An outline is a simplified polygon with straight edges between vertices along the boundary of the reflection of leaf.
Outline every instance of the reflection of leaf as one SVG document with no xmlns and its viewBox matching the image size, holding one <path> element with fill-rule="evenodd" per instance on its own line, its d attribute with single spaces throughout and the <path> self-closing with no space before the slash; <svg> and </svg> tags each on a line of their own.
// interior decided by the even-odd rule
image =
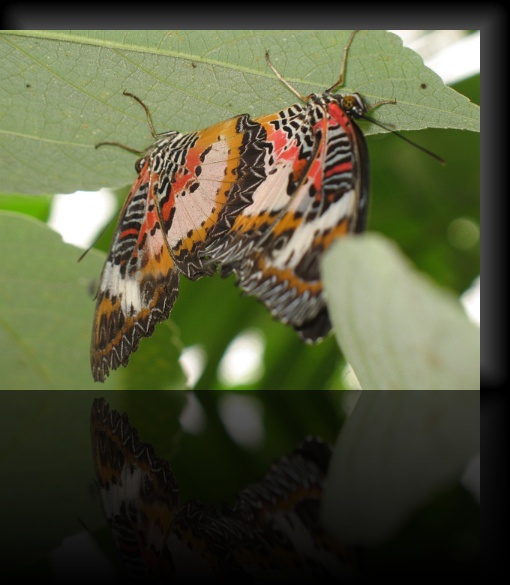
<svg viewBox="0 0 510 585">
<path fill-rule="evenodd" d="M 120 151 L 95 151 L 94 144 L 104 140 L 116 140 L 141 149 L 151 141 L 142 108 L 121 94 L 125 88 L 141 97 L 150 106 L 157 130 L 196 130 L 243 112 L 255 116 L 270 113 L 294 103 L 296 99 L 275 77 L 265 63 L 264 54 L 269 51 L 274 65 L 303 95 L 326 90 L 338 77 L 342 53 L 349 31 L 19 31 L 0 34 L 0 58 L 10 82 L 1 98 L 0 146 L 3 150 L 0 166 L 1 188 L 7 192 L 50 193 L 119 186 L 131 182 L 133 159 Z M 399 104 L 378 108 L 372 115 L 397 129 L 418 129 L 429 127 L 478 130 L 479 109 L 442 83 L 439 77 L 425 67 L 420 57 L 403 46 L 395 35 L 381 31 L 361 31 L 351 47 L 344 88 L 361 92 L 369 104 L 382 99 L 396 99 Z M 364 124 L 367 133 L 380 130 Z"/>
<path fill-rule="evenodd" d="M 352 413 L 339 434 L 331 462 L 322 515 L 326 526 L 341 540 L 362 545 L 374 545 L 391 538 L 415 510 L 431 500 L 437 493 L 458 481 L 469 460 L 480 451 L 480 392 L 362 392 Z M 439 533 L 451 530 L 444 517 L 434 529 Z"/>
<path fill-rule="evenodd" d="M 480 331 L 467 317 L 458 302 L 412 269 L 394 246 L 376 234 L 366 234 L 358 237 L 348 237 L 334 244 L 325 256 L 323 275 L 330 313 L 339 344 L 358 377 L 362 388 L 368 390 L 385 389 L 420 390 L 479 390 L 480 364 Z"/>
<path fill-rule="evenodd" d="M 89 348 L 94 306 L 93 298 L 103 263 L 103 255 L 92 250 L 80 264 L 76 262 L 82 252 L 73 246 L 62 244 L 61 237 L 43 224 L 25 216 L 7 212 L 0 212 L 0 250 L 10 250 L 11 254 L 3 254 L 0 289 L 0 383 L 2 389 L 90 389 L 94 388 L 89 365 Z M 159 364 L 164 366 L 166 388 L 182 385 L 183 379 L 177 360 L 179 349 L 167 333 L 166 342 L 147 347 L 147 358 L 152 360 L 152 369 L 140 364 L 145 374 L 138 387 L 162 387 L 158 380 Z M 120 371 L 117 377 L 112 377 L 107 387 L 115 387 L 123 377 Z"/>
</svg>

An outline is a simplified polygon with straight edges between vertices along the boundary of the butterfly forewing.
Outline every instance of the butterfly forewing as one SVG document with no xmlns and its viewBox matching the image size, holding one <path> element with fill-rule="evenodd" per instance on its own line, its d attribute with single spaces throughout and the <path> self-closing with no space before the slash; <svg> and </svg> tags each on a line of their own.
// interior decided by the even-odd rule
<svg viewBox="0 0 510 585">
<path fill-rule="evenodd" d="M 189 135 L 184 135 L 180 145 L 172 144 L 170 151 L 162 153 L 166 157 L 165 164 L 153 165 L 161 168 L 161 180 L 158 184 L 156 194 L 162 217 L 162 223 L 173 259 L 184 275 L 193 279 L 216 271 L 205 251 L 209 243 L 217 240 L 230 229 L 233 219 L 238 216 L 249 203 L 251 193 L 265 178 L 261 164 L 260 176 L 254 171 L 260 139 L 256 134 L 260 127 L 251 123 L 248 115 L 241 115 Z"/>
<path fill-rule="evenodd" d="M 242 213 L 238 213 L 228 233 L 221 239 L 212 241 L 208 247 L 208 254 L 223 266 L 224 271 L 235 269 L 239 261 L 247 257 L 248 253 L 275 222 L 279 220 L 298 184 L 303 180 L 312 161 L 317 147 L 311 135 L 307 136 L 306 111 L 300 104 L 280 112 L 251 121 L 252 126 L 259 128 L 252 136 L 253 140 L 247 144 L 246 153 L 253 160 L 249 161 L 252 175 L 262 178 L 251 192 L 244 195 L 245 204 Z M 305 143 L 299 143 L 295 136 L 288 136 L 292 126 L 300 128 Z"/>
</svg>

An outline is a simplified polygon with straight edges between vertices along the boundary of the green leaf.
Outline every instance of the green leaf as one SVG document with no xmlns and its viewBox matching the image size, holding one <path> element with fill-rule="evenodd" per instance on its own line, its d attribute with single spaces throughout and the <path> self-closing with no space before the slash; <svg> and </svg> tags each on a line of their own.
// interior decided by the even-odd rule
<svg viewBox="0 0 510 585">
<path fill-rule="evenodd" d="M 349 236 L 333 244 L 323 259 L 323 279 L 328 298 L 328 306 L 338 342 L 346 358 L 353 368 L 363 389 L 370 390 L 383 389 L 420 390 L 479 390 L 480 366 L 480 332 L 478 327 L 469 321 L 457 300 L 413 268 L 393 243 L 376 234 L 365 234 L 360 236 Z"/>
<path fill-rule="evenodd" d="M 0 389 L 90 389 L 94 387 L 89 364 L 89 351 L 94 305 L 93 299 L 104 260 L 104 254 L 92 250 L 81 263 L 77 263 L 82 251 L 72 246 L 63 244 L 60 236 L 44 224 L 26 216 L 8 212 L 0 212 L 0 249 L 12 251 L 2 255 L 0 277 Z M 183 375 L 177 361 L 181 347 L 166 333 L 169 329 L 161 328 L 157 338 L 148 341 L 145 354 L 133 360 L 133 372 L 130 381 L 123 380 L 124 370 L 115 373 L 106 384 L 106 388 L 127 387 L 182 388 L 184 383 Z"/>
<path fill-rule="evenodd" d="M 303 94 L 322 92 L 338 79 L 344 47 L 350 31 L 8 31 L 0 34 L 0 55 L 4 79 L 10 80 L 0 98 L 1 119 L 0 124 L 0 183 L 6 192 L 37 193 L 59 193 L 121 186 L 133 181 L 133 157 L 117 148 L 94 150 L 98 142 L 112 140 L 142 149 L 152 142 L 142 107 L 121 94 L 126 89 L 143 99 L 150 108 L 157 131 L 177 130 L 188 133 L 241 113 L 259 116 L 291 105 L 297 99 L 275 76 L 264 60 L 266 50 L 281 74 Z M 380 100 L 397 99 L 397 105 L 381 106 L 371 115 L 396 129 L 447 128 L 479 130 L 479 108 L 443 84 L 439 77 L 424 66 L 421 57 L 403 46 L 399 37 L 384 31 L 361 31 L 356 36 L 351 48 L 343 91 L 359 91 L 370 105 Z M 363 122 L 367 134 L 382 130 Z"/>
<path fill-rule="evenodd" d="M 42 221 L 47 221 L 49 217 L 53 197 L 51 195 L 41 196 L 31 196 L 16 194 L 0 194 L 0 209 L 3 210 L 13 211 L 31 216 Z"/>
</svg>

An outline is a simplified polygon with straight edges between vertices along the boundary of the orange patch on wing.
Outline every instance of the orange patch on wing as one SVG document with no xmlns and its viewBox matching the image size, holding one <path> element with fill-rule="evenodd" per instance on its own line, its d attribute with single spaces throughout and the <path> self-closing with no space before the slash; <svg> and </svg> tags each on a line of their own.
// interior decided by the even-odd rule
<svg viewBox="0 0 510 585">
<path fill-rule="evenodd" d="M 302 280 L 292 269 L 286 269 L 282 270 L 271 266 L 267 266 L 263 258 L 259 258 L 256 263 L 257 269 L 263 272 L 264 276 L 264 280 L 269 279 L 275 276 L 278 282 L 287 282 L 289 288 L 296 289 L 297 293 L 301 295 L 308 291 L 311 294 L 315 296 L 321 293 L 322 289 L 322 283 L 318 281 L 311 282 Z"/>
<path fill-rule="evenodd" d="M 333 243 L 333 241 L 342 237 L 343 237 L 349 233 L 349 218 L 345 218 L 332 229 L 324 233 L 319 234 L 314 240 L 313 247 L 320 246 L 325 250 Z"/>
<path fill-rule="evenodd" d="M 124 315 L 118 296 L 113 304 L 110 298 L 103 296 L 96 310 L 94 336 L 96 351 L 101 349 L 101 353 L 108 353 L 112 347 L 119 345 L 121 340 L 125 333 L 133 328 L 135 320 L 132 316 Z M 115 318 L 123 322 L 122 326 L 117 328 L 114 336 L 108 338 L 107 335 L 112 329 L 111 325 Z M 150 308 L 145 308 L 136 316 L 136 320 L 145 319 L 150 312 Z"/>
<path fill-rule="evenodd" d="M 271 225 L 277 220 L 277 216 L 269 211 L 255 215 L 238 215 L 235 220 L 234 224 L 231 231 L 234 233 L 238 232 L 247 233 L 256 230 L 265 225 Z"/>
</svg>

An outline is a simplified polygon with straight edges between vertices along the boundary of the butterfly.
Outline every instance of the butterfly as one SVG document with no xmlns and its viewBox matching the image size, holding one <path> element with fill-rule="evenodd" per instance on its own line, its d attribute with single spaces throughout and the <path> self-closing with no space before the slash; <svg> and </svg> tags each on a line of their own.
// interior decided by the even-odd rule
<svg viewBox="0 0 510 585">
<path fill-rule="evenodd" d="M 330 447 L 319 438 L 308 437 L 291 453 L 274 462 L 263 478 L 240 491 L 233 505 L 219 507 L 193 500 L 181 503 L 179 499 L 179 486 L 168 462 L 157 456 L 152 445 L 142 442 L 127 416 L 111 409 L 104 398 L 94 400 L 91 413 L 91 439 L 97 484 L 104 513 L 110 527 L 125 575 L 135 579 L 157 577 L 163 581 L 175 581 L 198 577 L 223 579 L 233 577 L 255 582 L 277 577 L 279 582 L 296 578 L 334 578 L 351 574 L 357 567 L 357 554 L 355 550 L 334 540 L 320 525 L 319 508 L 331 453 Z"/>
<path fill-rule="evenodd" d="M 263 302 L 274 318 L 293 327 L 304 341 L 315 343 L 329 333 L 331 326 L 319 266 L 322 255 L 336 239 L 365 229 L 369 191 L 369 163 L 365 138 L 354 120 L 364 116 L 369 109 L 358 93 L 344 95 L 333 92 L 343 81 L 348 51 L 355 34 L 354 30 L 346 45 L 339 81 L 323 93 L 302 96 L 284 80 L 267 59 L 274 72 L 303 101 L 273 114 L 256 118 L 242 114 L 199 131 L 184 134 L 174 131 L 157 134 L 153 131 L 148 110 L 142 101 L 127 92 L 145 107 L 155 141 L 136 163 L 137 177 L 123 206 L 99 284 L 91 344 L 91 368 L 95 381 L 103 381 L 111 370 L 127 364 L 131 354 L 137 350 L 140 339 L 152 335 L 156 323 L 167 319 L 178 295 L 180 275 L 193 280 L 219 272 L 224 277 L 234 273 L 243 292 Z M 388 100 L 372 105 L 370 109 L 395 100 Z"/>
</svg>

